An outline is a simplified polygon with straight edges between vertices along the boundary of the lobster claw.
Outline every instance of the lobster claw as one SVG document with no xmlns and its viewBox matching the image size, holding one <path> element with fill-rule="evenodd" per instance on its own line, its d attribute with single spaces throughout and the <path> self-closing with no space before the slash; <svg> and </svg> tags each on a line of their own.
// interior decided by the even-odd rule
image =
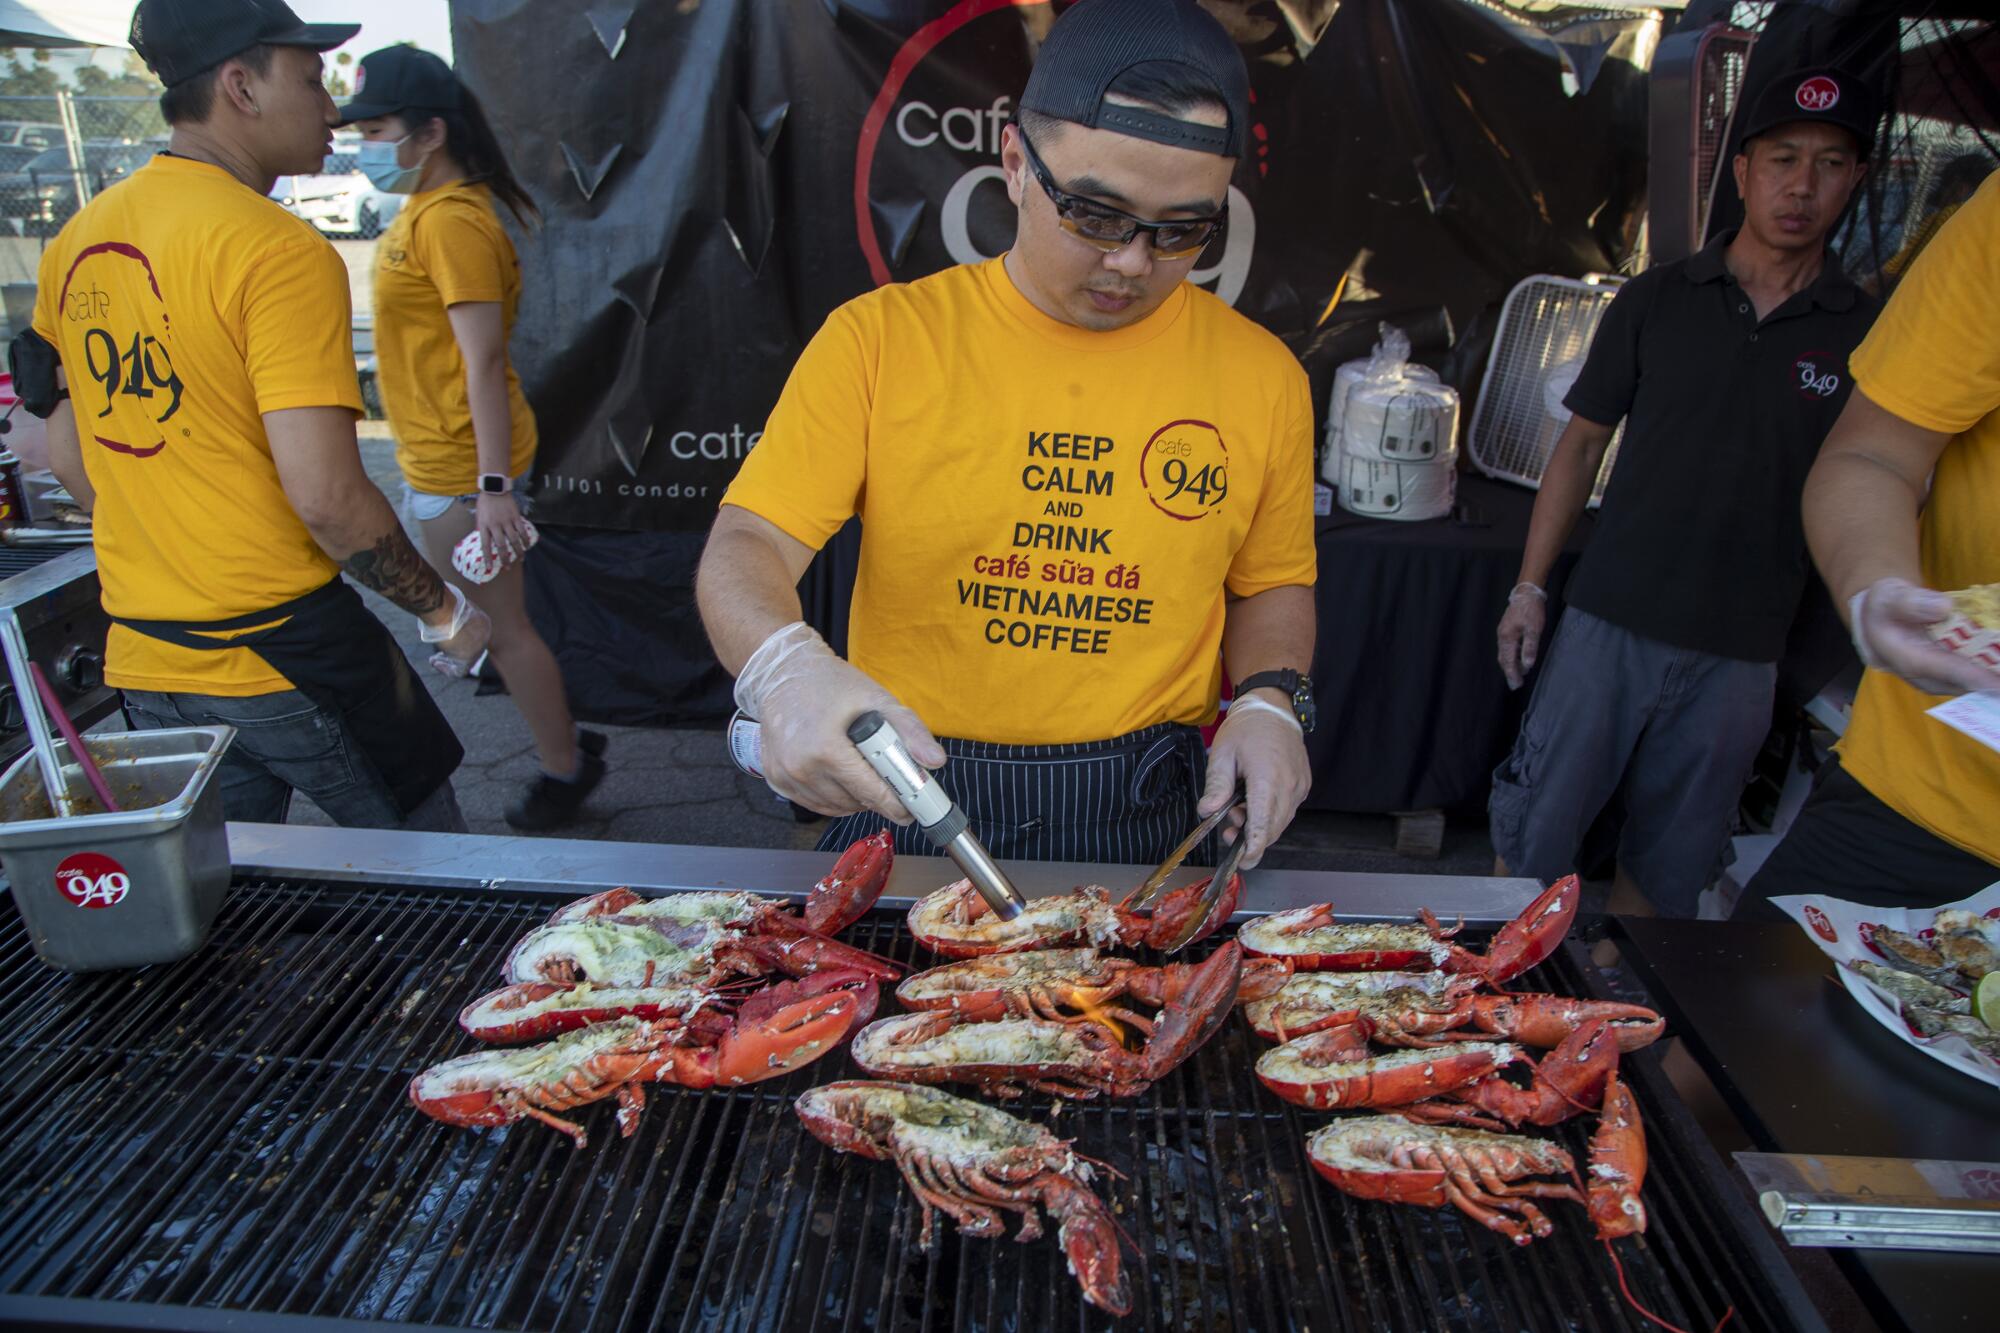
<svg viewBox="0 0 2000 1333">
<path fill-rule="evenodd" d="M 1645 1231 L 1647 1223 L 1646 1209 L 1639 1196 L 1647 1166 L 1646 1142 L 1636 1100 L 1613 1071 L 1603 1091 L 1599 1126 L 1589 1148 L 1588 1211 L 1599 1239 L 1608 1240 Z"/>
<path fill-rule="evenodd" d="M 1187 1059 L 1224 1025 L 1234 1005 L 1243 964 L 1241 945 L 1231 939 L 1194 970 L 1180 994 L 1161 1011 L 1155 1032 L 1145 1048 L 1148 1080 L 1157 1080 Z"/>
<path fill-rule="evenodd" d="M 1580 880 L 1575 874 L 1556 881 L 1496 933 L 1483 957 L 1454 946 L 1446 965 L 1448 971 L 1479 975 L 1487 984 L 1501 985 L 1545 960 L 1560 946 L 1570 929 L 1580 901 Z M 1442 933 L 1428 910 L 1421 914 L 1435 934 Z"/>
<path fill-rule="evenodd" d="M 847 1039 L 865 1010 L 873 1012 L 872 987 L 867 1001 L 853 989 L 834 989 L 770 1007 L 752 1022 L 739 1022 L 714 1048 L 714 1080 L 717 1085 L 732 1086 L 781 1076 L 806 1066 Z"/>
<path fill-rule="evenodd" d="M 834 934 L 859 919 L 877 902 L 887 883 L 894 860 L 891 831 L 887 829 L 856 841 L 844 851 L 831 871 L 811 888 L 801 915 L 807 929 L 822 935 Z"/>
</svg>

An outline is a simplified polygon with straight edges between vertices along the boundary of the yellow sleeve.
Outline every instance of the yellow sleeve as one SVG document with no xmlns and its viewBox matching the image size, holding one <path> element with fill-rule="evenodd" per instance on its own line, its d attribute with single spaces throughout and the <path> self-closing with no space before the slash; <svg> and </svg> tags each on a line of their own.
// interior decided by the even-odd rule
<svg viewBox="0 0 2000 1333">
<path fill-rule="evenodd" d="M 1237 597 L 1251 596 L 1280 586 L 1311 585 L 1316 578 L 1316 548 L 1314 536 L 1313 413 L 1308 380 L 1302 370 L 1295 372 L 1286 396 L 1290 410 L 1282 418 L 1287 422 L 1269 448 L 1258 505 L 1247 536 L 1235 556 L 1224 581 L 1229 592 Z"/>
<path fill-rule="evenodd" d="M 508 273 L 514 263 L 513 246 L 489 211 L 474 200 L 449 199 L 429 208 L 413 221 L 410 245 L 421 267 L 438 290 L 443 306 L 480 302 L 502 302 L 505 298 Z"/>
<path fill-rule="evenodd" d="M 259 413 L 306 407 L 345 407 L 359 413 L 362 409 L 351 339 L 351 299 L 345 266 L 330 244 L 315 239 L 282 245 L 266 253 L 246 273 L 239 292 L 238 307 L 246 364 Z"/>
<path fill-rule="evenodd" d="M 1955 434 L 1965 431 L 2000 406 L 2000 343 L 1991 336 L 1995 309 L 2000 309 L 2000 174 L 1995 174 L 1938 231 L 1917 258 L 1849 362 L 1855 383 L 1875 404 L 1926 430 Z"/>
<path fill-rule="evenodd" d="M 39 261 L 37 276 L 36 298 L 31 324 L 32 330 L 53 346 L 57 345 L 59 322 L 60 280 L 58 274 L 60 245 L 50 244 L 44 248 Z"/>
<path fill-rule="evenodd" d="M 800 356 L 756 446 L 749 453 L 723 499 L 769 521 L 816 551 L 858 512 L 865 482 L 873 387 L 880 349 L 880 327 L 852 302 L 834 311 Z"/>
</svg>

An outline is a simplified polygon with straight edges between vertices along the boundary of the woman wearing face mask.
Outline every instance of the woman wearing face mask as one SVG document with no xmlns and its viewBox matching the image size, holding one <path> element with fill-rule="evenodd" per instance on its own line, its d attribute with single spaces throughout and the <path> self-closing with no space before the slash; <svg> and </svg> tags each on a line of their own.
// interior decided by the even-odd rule
<svg viewBox="0 0 2000 1333">
<path fill-rule="evenodd" d="M 432 563 L 493 619 L 490 654 L 533 736 L 542 770 L 505 816 L 515 828 L 546 829 L 568 823 L 605 773 L 603 734 L 575 729 L 555 658 L 526 615 L 521 564 L 534 535 L 514 488 L 533 464 L 536 424 L 505 353 L 521 289 L 517 255 L 495 212 L 496 198 L 525 226 L 537 218 L 535 207 L 512 175 L 478 103 L 442 59 L 413 47 L 394 46 L 364 56 L 340 122 L 361 132 L 360 168 L 380 190 L 411 196 L 377 244 L 374 280 L 375 340 L 383 402 L 395 436 L 408 504 Z M 486 555 L 505 563 L 496 576 L 481 584 L 454 569 L 452 550 L 474 530 Z"/>
</svg>

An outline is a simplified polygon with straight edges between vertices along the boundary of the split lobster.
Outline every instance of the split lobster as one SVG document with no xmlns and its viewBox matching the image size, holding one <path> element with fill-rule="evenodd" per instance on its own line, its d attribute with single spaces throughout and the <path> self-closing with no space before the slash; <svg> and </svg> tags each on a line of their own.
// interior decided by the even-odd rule
<svg viewBox="0 0 2000 1333">
<path fill-rule="evenodd" d="M 478 1040 L 494 1043 L 535 1041 L 622 1017 L 677 1020 L 694 1029 L 726 1027 L 732 1014 L 735 1022 L 757 1022 L 783 1004 L 838 989 L 856 993 L 861 1007 L 852 1024 L 857 1029 L 872 1017 L 878 1000 L 877 978 L 862 971 L 831 969 L 760 990 L 741 998 L 716 990 L 689 985 L 625 987 L 597 986 L 587 982 L 570 985 L 545 982 L 519 983 L 490 993 L 466 1006 L 459 1015 L 460 1028 Z"/>
<path fill-rule="evenodd" d="M 1448 1204 L 1521 1246 L 1552 1233 L 1553 1225 L 1533 1200 L 1564 1199 L 1584 1204 L 1585 1198 L 1575 1185 L 1532 1180 L 1534 1176 L 1575 1175 L 1574 1159 L 1557 1144 L 1532 1138 L 1418 1124 L 1390 1114 L 1340 1120 L 1313 1133 L 1307 1142 L 1313 1168 L 1338 1188 L 1357 1198 L 1437 1208 Z"/>
<path fill-rule="evenodd" d="M 1012 1017 L 1103 1023 L 1116 1031 L 1120 1022 L 1150 1036 L 1154 1021 L 1132 1010 L 1130 1001 L 1157 1008 L 1173 1003 L 1184 993 L 1199 969 L 1193 964 L 1146 965 L 1134 960 L 1103 955 L 1093 948 L 1065 948 L 982 956 L 947 964 L 906 978 L 895 993 L 907 1009 L 944 1011 L 976 1023 Z M 1274 996 L 1289 977 L 1285 966 L 1275 960 L 1245 960 L 1237 988 L 1238 1002 Z"/>
<path fill-rule="evenodd" d="M 1571 876 L 1556 882 L 1496 933 L 1485 955 L 1476 954 L 1451 942 L 1459 927 L 1445 929 L 1427 909 L 1420 912 L 1421 924 L 1339 923 L 1330 903 L 1272 914 L 1244 924 L 1237 937 L 1251 955 L 1282 958 L 1301 971 L 1399 970 L 1433 968 L 1498 986 L 1548 958 L 1566 937 L 1581 898 L 1578 878 Z"/>
<path fill-rule="evenodd" d="M 936 1210 L 951 1216 L 963 1234 L 986 1239 L 1004 1234 L 1003 1210 L 1022 1218 L 1016 1240 L 1027 1243 L 1043 1235 L 1038 1206 L 1056 1220 L 1070 1271 L 1090 1303 L 1119 1316 L 1130 1312 L 1131 1298 L 1121 1259 L 1121 1244 L 1131 1244 L 1106 1205 L 1089 1189 L 1093 1168 L 1066 1141 L 1010 1114 L 930 1088 L 894 1082 L 841 1081 L 808 1091 L 794 1105 L 807 1130 L 829 1147 L 877 1161 L 893 1161 L 922 1207 L 921 1246 L 932 1246 Z"/>
<path fill-rule="evenodd" d="M 925 1083 L 964 1082 L 1007 1098 L 1030 1088 L 1066 1098 L 1134 1097 L 1188 1058 L 1222 1026 L 1234 1002 L 1242 963 L 1241 950 L 1231 941 L 1194 969 L 1177 995 L 1167 1003 L 1150 1025 L 1150 1036 L 1140 1051 L 1125 1051 L 1117 1035 L 1097 1023 L 1031 1018 L 978 1022 L 948 1011 L 928 1011 L 888 1018 L 872 1024 L 855 1038 L 854 1062 L 870 1074 Z"/>
<path fill-rule="evenodd" d="M 908 928 L 923 946 L 949 959 L 1078 945 L 1160 948 L 1177 938 L 1193 913 L 1201 910 L 1205 879 L 1169 892 L 1148 912 L 1128 909 L 1135 892 L 1114 905 L 1107 890 L 1097 885 L 1081 887 L 1070 893 L 1032 900 L 1011 922 L 995 916 L 969 880 L 959 880 L 917 901 L 908 914 Z M 1241 876 L 1232 874 L 1224 890 L 1206 912 L 1186 944 L 1206 938 L 1231 917 L 1243 889 Z"/>
<path fill-rule="evenodd" d="M 1361 1035 L 1388 1046 L 1429 1047 L 1465 1040 L 1508 1039 L 1541 1048 L 1553 1048 L 1589 1019 L 1605 1019 L 1621 1053 L 1651 1045 L 1664 1031 L 1664 1019 L 1655 1010 L 1623 1002 L 1583 1000 L 1549 994 L 1472 994 L 1473 980 L 1440 973 L 1305 973 L 1292 976 L 1269 998 L 1246 1005 L 1246 1015 L 1259 1035 L 1278 1042 L 1331 1028 L 1357 1027 Z M 1394 987 L 1352 986 L 1384 976 L 1405 983 Z M 1423 977 L 1440 979 L 1431 985 L 1408 985 Z"/>
<path fill-rule="evenodd" d="M 752 1022 L 737 1019 L 721 1026 L 666 1019 L 651 1021 L 629 1017 L 593 1025 L 538 1045 L 505 1050 L 480 1050 L 448 1060 L 416 1075 L 408 1087 L 414 1106 L 436 1119 L 458 1126 L 502 1126 L 524 1117 L 536 1119 L 570 1136 L 580 1150 L 589 1142 L 584 1127 L 557 1114 L 613 1096 L 619 1103 L 618 1122 L 624 1135 L 633 1133 L 644 1104 L 643 1083 L 664 1082 L 697 1088 L 738 1085 L 775 1077 L 803 1067 L 835 1047 L 851 1032 L 868 1002 L 855 990 L 834 990 L 797 999 L 773 999 Z"/>
</svg>

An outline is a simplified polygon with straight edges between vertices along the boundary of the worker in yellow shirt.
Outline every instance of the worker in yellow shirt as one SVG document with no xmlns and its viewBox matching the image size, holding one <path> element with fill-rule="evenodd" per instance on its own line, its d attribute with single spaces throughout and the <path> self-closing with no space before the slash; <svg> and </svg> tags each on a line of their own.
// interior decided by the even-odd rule
<svg viewBox="0 0 2000 1333">
<path fill-rule="evenodd" d="M 1822 768 L 1806 806 L 1747 890 L 1739 913 L 1768 914 L 1770 898 L 1811 892 L 1878 905 L 1927 906 L 1957 900 L 2000 879 L 2000 752 L 1926 714 L 1947 695 L 2000 690 L 2000 673 L 1934 643 L 1927 631 L 1953 611 L 1945 591 L 2000 582 L 2000 323 L 2000 176 L 1990 176 L 1921 252 L 1850 363 L 1855 390 L 1819 456 L 1804 492 L 1804 519 L 1814 558 L 1838 604 L 1846 608 L 1857 649 L 1868 667 L 1837 757 Z"/>
<path fill-rule="evenodd" d="M 1229 808 L 1239 782 L 1248 795 L 1225 839 L 1244 838 L 1247 866 L 1284 830 L 1307 790 L 1314 613 L 1310 394 L 1302 367 L 1279 341 L 1186 278 L 1225 222 L 1230 178 L 1250 139 L 1247 72 L 1226 30 L 1191 0 L 1094 0 L 1066 9 L 1045 39 L 1000 154 L 1018 230 L 1007 255 L 872 292 L 835 310 L 799 359 L 761 438 L 727 493 L 697 575 L 703 620 L 745 712 L 760 721 L 764 775 L 781 794 L 837 819 L 820 844 L 833 848 L 895 820 L 899 851 L 923 846 L 896 799 L 847 740 L 847 725 L 863 710 L 881 710 L 1001 858 L 1157 862 L 1202 814 Z M 796 583 L 817 549 L 857 514 L 864 528 L 845 661 L 803 623 Z M 1225 665 L 1238 694 L 1206 755 L 1197 727 L 1214 716 Z"/>
<path fill-rule="evenodd" d="M 218 778 L 228 819 L 281 822 L 296 789 L 341 825 L 463 829 L 450 781 L 463 750 L 393 639 L 340 574 L 380 593 L 422 621 L 422 636 L 452 663 L 469 663 L 486 645 L 488 620 L 424 563 L 360 461 L 353 422 L 360 409 L 345 266 L 326 240 L 267 197 L 276 176 L 316 171 L 329 148 L 336 111 L 322 84 L 320 54 L 353 36 L 354 25 L 305 25 L 278 0 L 142 0 L 133 16 L 132 45 L 163 82 L 169 148 L 81 209 L 43 254 L 24 402 L 48 409 L 51 466 L 92 517 L 104 605 L 111 618 L 105 679 L 122 690 L 130 722 L 141 728 L 228 724 L 238 730 Z"/>
<path fill-rule="evenodd" d="M 376 247 L 374 306 L 379 379 L 405 485 L 405 503 L 436 569 L 492 618 L 490 655 L 535 741 L 541 769 L 504 815 L 514 827 L 540 831 L 570 822 L 605 774 L 603 733 L 575 729 L 557 661 L 527 616 L 522 562 L 533 537 L 518 486 L 532 465 L 537 445 L 536 423 L 506 353 L 522 289 L 518 257 L 495 211 L 496 198 L 525 226 L 537 212 L 517 183 L 476 99 L 441 58 L 401 44 L 373 52 L 360 60 L 354 97 L 341 108 L 341 123 L 360 130 L 360 166 L 378 188 L 410 197 Z M 475 532 L 488 563 L 471 578 L 454 567 L 453 549 Z"/>
</svg>

